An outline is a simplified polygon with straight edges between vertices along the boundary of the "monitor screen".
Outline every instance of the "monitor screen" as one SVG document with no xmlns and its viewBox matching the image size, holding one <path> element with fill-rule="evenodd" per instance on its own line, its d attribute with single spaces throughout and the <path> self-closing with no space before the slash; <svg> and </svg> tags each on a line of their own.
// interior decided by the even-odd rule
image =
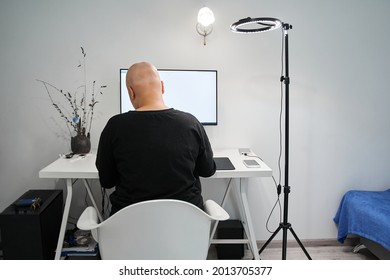
<svg viewBox="0 0 390 280">
<path fill-rule="evenodd" d="M 190 113 L 196 117 L 203 125 L 217 125 L 217 70 L 185 70 L 159 69 L 158 71 L 161 79 L 164 83 L 164 87 L 165 91 L 163 96 L 165 104 L 169 107 Z M 120 112 L 124 113 L 130 110 L 134 110 L 129 98 L 126 83 L 126 79 L 127 69 L 120 69 Z"/>
</svg>

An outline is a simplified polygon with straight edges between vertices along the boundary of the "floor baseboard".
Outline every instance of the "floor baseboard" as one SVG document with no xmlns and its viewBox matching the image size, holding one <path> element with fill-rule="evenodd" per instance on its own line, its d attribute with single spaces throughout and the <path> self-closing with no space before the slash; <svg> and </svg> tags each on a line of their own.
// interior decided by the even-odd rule
<svg viewBox="0 0 390 280">
<path fill-rule="evenodd" d="M 305 247 L 316 247 L 337 246 L 354 246 L 358 244 L 359 242 L 359 238 L 357 237 L 350 237 L 345 240 L 343 244 L 341 244 L 338 240 L 334 238 L 330 239 L 310 239 L 300 240 L 304 246 Z M 277 248 L 282 247 L 282 240 L 273 240 L 268 244 L 267 248 Z M 299 244 L 297 243 L 295 239 L 292 239 L 287 241 L 287 246 L 290 247 L 294 248 L 295 247 L 299 247 Z M 259 250 L 266 242 L 266 240 L 260 241 L 258 239 L 257 243 Z"/>
</svg>

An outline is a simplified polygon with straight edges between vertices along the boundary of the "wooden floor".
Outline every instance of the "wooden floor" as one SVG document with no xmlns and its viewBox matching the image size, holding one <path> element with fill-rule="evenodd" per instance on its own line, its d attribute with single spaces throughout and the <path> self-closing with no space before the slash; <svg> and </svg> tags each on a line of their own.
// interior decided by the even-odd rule
<svg viewBox="0 0 390 280">
<path fill-rule="evenodd" d="M 336 241 L 320 240 L 315 240 L 317 241 L 305 242 L 304 243 L 305 248 L 313 260 L 378 260 L 378 258 L 366 249 L 359 250 L 359 253 L 354 253 L 353 250 L 357 242 L 348 242 L 348 244 L 342 245 Z M 260 256 L 260 260 L 282 260 L 282 247 L 280 242 L 273 241 L 263 251 Z M 289 242 L 287 248 L 287 260 L 307 260 L 306 256 L 296 242 Z M 211 245 L 207 259 L 212 260 L 218 260 L 218 254 L 215 245 Z M 241 259 L 248 260 L 253 260 L 253 255 L 249 249 L 245 249 L 244 257 Z M 86 258 L 82 257 L 78 258 L 74 257 L 71 259 L 100 259 L 97 257 L 90 257 Z M 263 244 L 259 243 L 257 247 L 261 248 Z M 3 260 L 2 255 L 0 252 L 0 260 Z"/>
<path fill-rule="evenodd" d="M 352 251 L 356 244 L 340 245 L 332 241 L 333 242 L 315 241 L 317 242 L 312 242 L 305 246 L 305 248 L 313 260 L 377 260 L 378 258 L 366 249 L 360 250 L 358 254 Z M 282 260 L 282 247 L 280 243 L 274 244 L 270 243 L 260 255 L 260 259 L 265 260 Z M 291 244 L 289 243 L 287 247 L 287 260 L 308 260 L 302 249 L 296 244 Z M 212 245 L 209 252 L 208 259 L 212 260 L 218 258 L 216 246 Z M 251 251 L 245 248 L 245 253 L 243 259 L 251 260 L 253 257 Z M 259 248 L 261 248 L 262 244 L 258 244 Z"/>
</svg>

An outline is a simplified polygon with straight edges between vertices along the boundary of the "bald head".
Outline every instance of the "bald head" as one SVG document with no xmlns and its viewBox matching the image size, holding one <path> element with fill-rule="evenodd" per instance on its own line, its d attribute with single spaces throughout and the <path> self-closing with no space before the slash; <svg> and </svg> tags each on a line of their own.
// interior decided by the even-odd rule
<svg viewBox="0 0 390 280">
<path fill-rule="evenodd" d="M 164 92 L 164 87 L 157 70 L 153 65 L 147 62 L 141 62 L 132 65 L 128 70 L 126 77 L 126 83 L 129 94 L 130 99 L 133 105 L 136 110 L 158 110 L 167 108 L 164 104 L 162 96 Z"/>
</svg>

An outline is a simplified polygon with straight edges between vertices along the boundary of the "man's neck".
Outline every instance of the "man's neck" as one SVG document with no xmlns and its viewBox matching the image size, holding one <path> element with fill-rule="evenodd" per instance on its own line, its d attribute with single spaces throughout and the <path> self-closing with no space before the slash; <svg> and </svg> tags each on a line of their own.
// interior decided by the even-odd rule
<svg viewBox="0 0 390 280">
<path fill-rule="evenodd" d="M 168 107 L 164 104 L 147 104 L 149 105 L 145 105 L 140 107 L 135 110 L 138 111 L 152 111 L 165 110 L 170 108 Z"/>
</svg>

